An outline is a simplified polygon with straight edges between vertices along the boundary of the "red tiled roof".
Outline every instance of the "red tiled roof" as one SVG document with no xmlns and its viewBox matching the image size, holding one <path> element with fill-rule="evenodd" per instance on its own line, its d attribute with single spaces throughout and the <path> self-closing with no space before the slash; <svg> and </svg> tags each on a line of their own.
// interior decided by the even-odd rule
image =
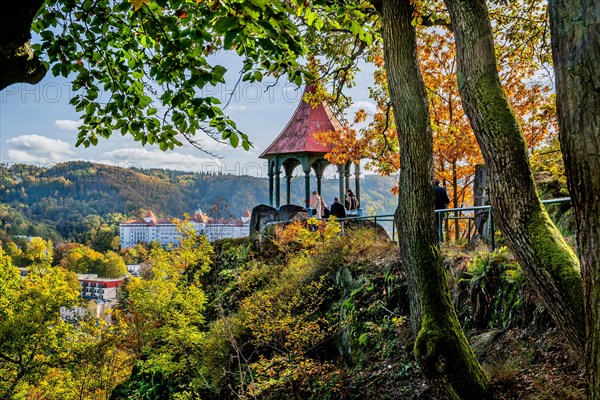
<svg viewBox="0 0 600 400">
<path fill-rule="evenodd" d="M 191 221 L 192 220 L 199 223 L 208 223 L 212 221 L 212 219 L 205 214 L 199 211 L 198 211 L 191 217 Z"/>
<path fill-rule="evenodd" d="M 145 218 L 149 218 L 156 219 L 156 217 L 154 213 L 150 210 L 148 210 L 144 217 Z"/>
<path fill-rule="evenodd" d="M 328 145 L 321 144 L 314 138 L 314 134 L 318 132 L 336 130 L 342 129 L 342 125 L 333 114 L 329 106 L 323 103 L 313 108 L 313 107 L 304 101 L 304 95 L 294 114 L 284 129 L 264 152 L 260 156 L 260 158 L 267 158 L 270 156 L 281 154 L 302 153 L 327 153 L 331 151 L 332 147 Z M 304 94 L 314 91 L 313 86 L 307 85 L 305 89 Z"/>
<path fill-rule="evenodd" d="M 99 287 L 107 288 L 114 287 L 118 286 L 123 283 L 123 279 L 119 278 L 114 279 L 106 278 L 97 278 L 93 279 L 86 279 L 82 280 L 82 285 L 85 286 L 96 286 L 94 285 L 98 284 L 102 285 Z"/>
<path fill-rule="evenodd" d="M 120 224 L 123 225 L 132 224 L 141 225 L 152 226 L 168 224 L 173 224 L 175 223 L 171 220 L 166 219 L 156 220 L 154 219 L 147 222 L 143 219 L 129 219 Z"/>
<path fill-rule="evenodd" d="M 234 226 L 238 227 L 242 227 L 244 224 L 243 220 L 241 218 L 237 218 L 239 219 L 236 219 L 233 223 Z"/>
<path fill-rule="evenodd" d="M 251 213 L 249 209 L 246 209 L 243 214 L 242 217 L 243 218 L 251 218 Z"/>
</svg>

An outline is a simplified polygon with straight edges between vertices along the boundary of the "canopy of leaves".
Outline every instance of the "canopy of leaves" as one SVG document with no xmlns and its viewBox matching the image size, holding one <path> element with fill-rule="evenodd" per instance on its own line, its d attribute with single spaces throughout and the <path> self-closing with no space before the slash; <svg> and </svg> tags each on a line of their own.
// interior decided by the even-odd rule
<svg viewBox="0 0 600 400">
<path fill-rule="evenodd" d="M 220 140 L 226 140 L 234 147 L 240 145 L 247 150 L 250 146 L 248 136 L 239 131 L 234 122 L 224 114 L 218 99 L 201 94 L 203 88 L 224 82 L 225 67 L 211 62 L 210 55 L 221 50 L 234 51 L 244 59 L 240 79 L 244 81 L 261 81 L 264 74 L 287 75 L 290 80 L 300 84 L 303 79 L 296 60 L 303 52 L 303 43 L 297 27 L 289 17 L 290 5 L 286 2 L 274 2 L 262 0 L 221 2 L 187 0 L 167 1 L 96 1 L 54 0 L 46 3 L 32 25 L 42 40 L 33 46 L 35 52 L 44 56 L 52 74 L 72 79 L 72 87 L 75 93 L 71 103 L 82 115 L 83 125 L 80 129 L 77 145 L 96 145 L 100 138 L 108 138 L 115 132 L 131 135 L 143 144 L 158 144 L 163 151 L 181 144 L 181 136 L 194 143 L 193 135 L 200 129 Z"/>
</svg>

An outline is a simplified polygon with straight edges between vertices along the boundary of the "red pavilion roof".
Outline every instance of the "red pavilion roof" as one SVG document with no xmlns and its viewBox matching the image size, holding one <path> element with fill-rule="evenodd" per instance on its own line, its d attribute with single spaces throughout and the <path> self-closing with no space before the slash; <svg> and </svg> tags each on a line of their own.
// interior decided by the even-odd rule
<svg viewBox="0 0 600 400">
<path fill-rule="evenodd" d="M 336 130 L 342 129 L 342 125 L 333 114 L 329 106 L 322 103 L 313 108 L 312 106 L 304 101 L 304 94 L 315 91 L 312 86 L 307 85 L 304 92 L 302 99 L 294 114 L 284 129 L 270 145 L 260 156 L 260 158 L 267 158 L 271 156 L 282 154 L 303 153 L 327 153 L 332 150 L 332 146 L 322 144 L 314 138 L 314 134 L 318 132 Z"/>
</svg>

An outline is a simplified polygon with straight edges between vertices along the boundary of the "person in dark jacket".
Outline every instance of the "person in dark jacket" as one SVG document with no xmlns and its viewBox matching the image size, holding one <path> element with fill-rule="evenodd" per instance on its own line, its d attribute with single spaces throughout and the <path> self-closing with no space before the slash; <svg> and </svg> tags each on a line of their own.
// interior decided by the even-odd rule
<svg viewBox="0 0 600 400">
<path fill-rule="evenodd" d="M 344 207 L 339 201 L 340 200 L 336 197 L 330 207 L 330 214 L 338 218 L 345 218 L 347 217 L 345 208 Z"/>
<path fill-rule="evenodd" d="M 435 191 L 435 210 L 446 209 L 450 201 L 447 192 L 445 188 L 440 186 L 440 182 L 438 178 L 434 178 L 433 182 Z M 436 230 L 438 233 L 440 243 L 443 239 L 443 238 L 439 229 L 440 217 L 440 213 L 435 213 Z"/>
</svg>

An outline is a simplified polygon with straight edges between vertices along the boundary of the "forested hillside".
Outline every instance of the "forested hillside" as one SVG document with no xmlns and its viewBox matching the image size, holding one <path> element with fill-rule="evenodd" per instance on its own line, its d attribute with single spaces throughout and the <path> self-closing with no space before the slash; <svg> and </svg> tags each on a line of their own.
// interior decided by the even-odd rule
<svg viewBox="0 0 600 400">
<path fill-rule="evenodd" d="M 71 162 L 58 164 L 50 168 L 19 164 L 8 167 L 0 165 L 0 217 L 4 219 L 0 234 L 41 236 L 55 240 L 81 240 L 83 235 L 102 224 L 114 224 L 128 216 L 136 216 L 148 209 L 152 209 L 159 217 L 180 217 L 186 212 L 193 212 L 199 207 L 206 211 L 216 203 L 234 216 L 239 216 L 243 210 L 268 201 L 268 181 L 263 178 L 218 174 L 195 173 L 157 169 L 130 169 L 86 162 Z M 396 197 L 389 191 L 394 185 L 394 178 L 374 176 L 365 176 L 362 182 L 363 206 L 368 212 L 383 213 L 394 213 Z M 292 203 L 303 204 L 304 188 L 303 179 L 297 178 L 293 180 Z M 336 179 L 325 179 L 323 186 L 324 195 L 329 203 L 337 195 L 338 183 Z"/>
</svg>

